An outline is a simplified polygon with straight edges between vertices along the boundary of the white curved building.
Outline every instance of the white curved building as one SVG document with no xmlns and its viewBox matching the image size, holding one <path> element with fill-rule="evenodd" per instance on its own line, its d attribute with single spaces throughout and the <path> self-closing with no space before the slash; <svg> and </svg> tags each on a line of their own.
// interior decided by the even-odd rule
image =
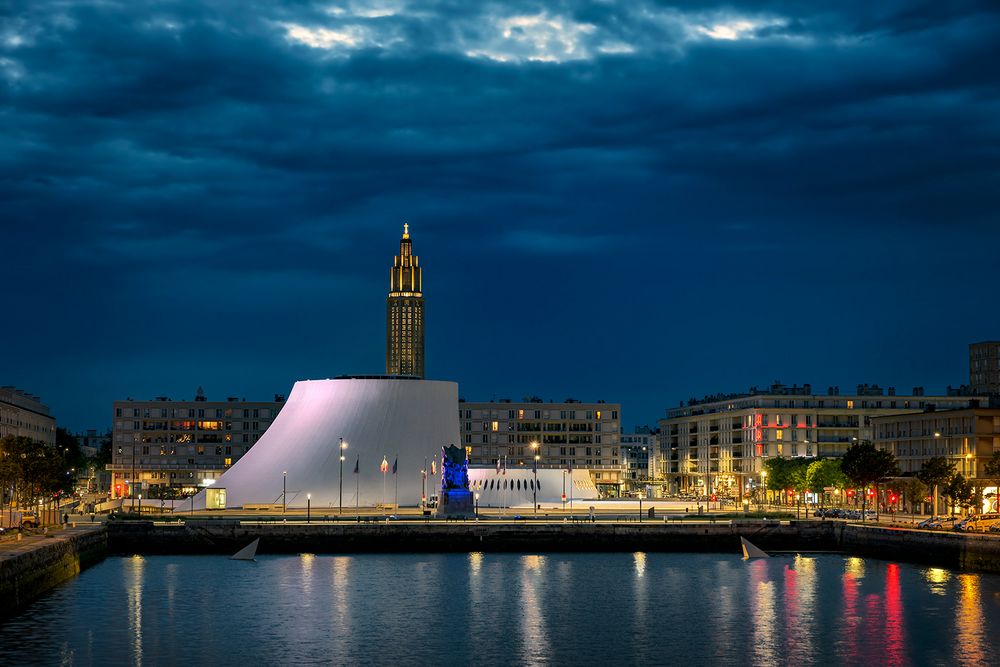
<svg viewBox="0 0 1000 667">
<path fill-rule="evenodd" d="M 457 383 L 397 377 L 360 377 L 296 382 L 282 410 L 258 442 L 213 484 L 212 489 L 225 488 L 225 506 L 232 508 L 255 504 L 281 504 L 285 484 L 287 506 L 305 508 L 310 493 L 312 511 L 326 513 L 339 507 L 341 474 L 340 447 L 341 437 L 346 444 L 343 466 L 343 510 L 371 506 L 383 503 L 383 479 L 386 503 L 394 503 L 397 481 L 399 505 L 417 506 L 422 494 L 422 472 L 434 457 L 438 458 L 437 476 L 426 475 L 427 496 L 436 494 L 440 479 L 441 446 L 460 443 Z M 194 498 L 194 508 L 204 508 L 206 495 L 204 489 Z M 384 477 L 379 467 L 385 458 L 389 469 Z M 392 473 L 393 462 L 398 460 L 396 478 Z"/>
<path fill-rule="evenodd" d="M 531 468 L 509 468 L 498 473 L 495 468 L 469 468 L 470 491 L 479 495 L 479 507 L 532 507 L 536 476 Z M 537 470 L 537 502 L 548 506 L 561 504 L 564 491 L 567 505 L 571 498 L 575 501 L 593 500 L 600 496 L 588 470 L 574 470 L 571 474 L 563 469 L 541 469 Z"/>
</svg>

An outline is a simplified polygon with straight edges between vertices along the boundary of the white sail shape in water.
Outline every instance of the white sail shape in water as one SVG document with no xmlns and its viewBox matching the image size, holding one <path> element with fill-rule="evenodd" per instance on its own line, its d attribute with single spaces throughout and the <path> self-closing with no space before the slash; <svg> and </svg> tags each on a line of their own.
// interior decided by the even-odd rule
<svg viewBox="0 0 1000 667">
<path fill-rule="evenodd" d="M 256 551 L 260 540 L 257 537 L 255 540 L 245 547 L 240 550 L 230 558 L 233 560 L 255 560 Z"/>
<path fill-rule="evenodd" d="M 744 559 L 758 558 L 763 557 L 769 557 L 768 554 L 741 536 L 740 538 Z"/>
</svg>

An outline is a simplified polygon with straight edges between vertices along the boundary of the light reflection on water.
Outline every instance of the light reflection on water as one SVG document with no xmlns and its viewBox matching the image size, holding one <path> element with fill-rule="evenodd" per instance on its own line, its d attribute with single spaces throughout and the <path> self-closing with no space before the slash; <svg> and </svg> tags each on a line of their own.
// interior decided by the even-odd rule
<svg viewBox="0 0 1000 667">
<path fill-rule="evenodd" d="M 0 626 L 3 664 L 34 664 L 42 654 L 52 663 L 117 665 L 280 664 L 602 664 L 847 665 L 1000 664 L 1000 577 L 832 555 L 779 556 L 742 562 L 737 556 L 701 554 L 471 554 L 261 556 L 257 563 L 234 562 L 222 557 L 141 557 L 108 559 Z"/>
</svg>

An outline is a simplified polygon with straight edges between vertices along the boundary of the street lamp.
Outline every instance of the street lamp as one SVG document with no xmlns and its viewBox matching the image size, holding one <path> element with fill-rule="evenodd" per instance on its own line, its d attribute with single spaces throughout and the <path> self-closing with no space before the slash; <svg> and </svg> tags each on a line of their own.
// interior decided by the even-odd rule
<svg viewBox="0 0 1000 667">
<path fill-rule="evenodd" d="M 479 515 L 479 505 L 480 493 L 476 491 L 475 496 L 475 514 L 478 521 Z"/>
<path fill-rule="evenodd" d="M 643 513 L 642 512 L 642 502 L 644 498 L 644 493 L 641 491 L 638 492 L 639 506 L 639 522 L 642 522 Z"/>
<path fill-rule="evenodd" d="M 766 506 L 767 495 L 766 478 L 767 474 L 767 470 L 762 467 L 761 474 L 761 488 L 763 500 L 762 507 Z"/>
<path fill-rule="evenodd" d="M 533 475 L 534 479 L 533 492 L 533 512 L 537 517 L 537 467 L 540 457 L 538 453 L 539 444 L 536 442 L 532 442 L 531 446 L 534 453 L 533 462 Z"/>
<path fill-rule="evenodd" d="M 310 523 L 311 519 L 311 493 L 307 493 L 307 523 Z"/>
<path fill-rule="evenodd" d="M 348 445 L 344 441 L 343 437 L 340 437 L 340 442 L 339 446 L 340 450 L 340 477 L 339 496 L 338 513 L 342 515 L 343 478 L 343 467 L 345 459 L 344 451 L 345 451 Z"/>
<path fill-rule="evenodd" d="M 286 510 L 286 499 L 287 501 L 286 493 L 287 471 L 283 471 L 283 483 L 282 506 L 283 504 L 282 510 L 283 515 Z"/>
</svg>

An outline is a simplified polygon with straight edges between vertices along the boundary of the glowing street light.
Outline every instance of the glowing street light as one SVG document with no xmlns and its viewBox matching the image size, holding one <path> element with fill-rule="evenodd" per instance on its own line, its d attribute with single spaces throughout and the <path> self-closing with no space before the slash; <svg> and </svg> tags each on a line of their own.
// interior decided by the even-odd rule
<svg viewBox="0 0 1000 667">
<path fill-rule="evenodd" d="M 537 490 L 538 486 L 537 479 L 537 467 L 540 457 L 538 453 L 539 444 L 536 442 L 532 442 L 531 446 L 534 453 L 533 462 L 533 474 L 534 478 L 533 493 L 533 512 L 537 517 L 537 510 L 538 506 L 537 501 Z"/>
<path fill-rule="evenodd" d="M 307 523 L 310 523 L 311 519 L 311 493 L 307 493 Z"/>
<path fill-rule="evenodd" d="M 283 471 L 283 483 L 282 506 L 283 504 L 282 513 L 284 514 L 286 510 L 286 492 L 287 484 L 286 486 L 287 478 L 287 471 Z"/>
<path fill-rule="evenodd" d="M 340 456 L 339 455 L 340 464 L 340 479 L 339 494 L 338 513 L 342 515 L 343 478 L 343 468 L 345 459 L 345 455 L 344 453 L 348 446 L 348 445 L 341 436 L 339 440 Z"/>
</svg>

